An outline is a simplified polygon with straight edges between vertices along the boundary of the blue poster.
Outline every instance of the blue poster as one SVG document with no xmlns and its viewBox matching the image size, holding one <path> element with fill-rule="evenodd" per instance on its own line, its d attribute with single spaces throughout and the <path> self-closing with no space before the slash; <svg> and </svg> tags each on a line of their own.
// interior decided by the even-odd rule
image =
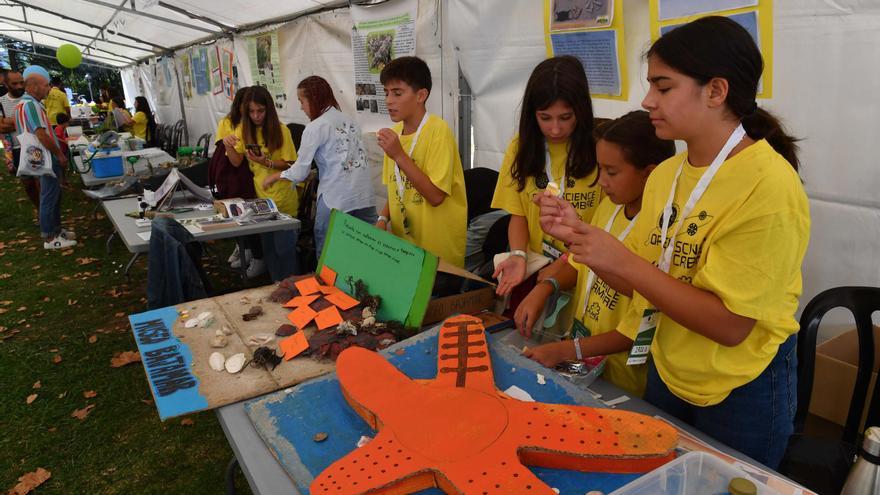
<svg viewBox="0 0 880 495">
<path fill-rule="evenodd" d="M 753 11 L 739 14 L 728 15 L 727 17 L 736 22 L 746 29 L 758 46 L 759 48 L 761 46 L 758 25 L 757 12 Z M 674 24 L 674 25 L 661 26 L 660 31 L 661 36 L 683 24 Z"/>
<path fill-rule="evenodd" d="M 199 380 L 192 372 L 192 354 L 188 346 L 176 337 L 171 329 L 178 318 L 178 313 L 175 307 L 168 307 L 128 316 L 161 420 L 208 408 L 208 400 L 199 393 Z"/>
<path fill-rule="evenodd" d="M 757 5 L 757 0 L 658 0 L 659 20 L 665 20 L 672 19 L 700 14 L 730 10 L 746 7 L 753 7 Z"/>
<path fill-rule="evenodd" d="M 205 94 L 209 93 L 211 88 L 208 70 L 208 53 L 206 47 L 202 47 L 192 53 L 192 65 L 195 84 L 197 94 Z"/>
<path fill-rule="evenodd" d="M 616 31 L 610 30 L 552 34 L 551 41 L 554 55 L 571 55 L 576 57 L 581 61 L 585 68 L 591 94 L 619 96 L 622 91 L 620 69 L 618 62 Z"/>
</svg>

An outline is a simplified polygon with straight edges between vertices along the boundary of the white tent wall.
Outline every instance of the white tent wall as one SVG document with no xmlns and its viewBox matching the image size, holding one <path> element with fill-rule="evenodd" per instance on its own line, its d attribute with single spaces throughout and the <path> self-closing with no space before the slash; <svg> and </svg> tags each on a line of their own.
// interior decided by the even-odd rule
<svg viewBox="0 0 880 495">
<path fill-rule="evenodd" d="M 876 132 L 880 106 L 867 102 L 880 88 L 880 67 L 876 63 L 876 47 L 880 41 L 880 8 L 861 2 L 830 2 L 819 0 L 776 0 L 774 18 L 774 98 L 758 102 L 782 118 L 792 133 L 801 138 L 802 177 L 811 200 L 812 238 L 804 265 L 804 289 L 801 307 L 820 291 L 840 285 L 880 285 L 880 253 L 875 248 L 880 240 L 880 175 L 874 173 Z M 474 165 L 499 169 L 506 145 L 515 131 L 523 90 L 532 68 L 545 57 L 542 1 L 474 0 L 448 0 L 450 41 L 457 51 L 463 72 L 472 89 L 475 145 Z M 644 52 L 650 43 L 648 1 L 624 0 L 625 38 L 630 86 L 628 101 L 593 99 L 595 115 L 614 118 L 639 107 L 646 90 Z M 851 326 L 851 316 L 836 313 L 828 318 L 833 327 L 824 329 L 820 338 L 828 338 L 843 326 Z"/>
</svg>

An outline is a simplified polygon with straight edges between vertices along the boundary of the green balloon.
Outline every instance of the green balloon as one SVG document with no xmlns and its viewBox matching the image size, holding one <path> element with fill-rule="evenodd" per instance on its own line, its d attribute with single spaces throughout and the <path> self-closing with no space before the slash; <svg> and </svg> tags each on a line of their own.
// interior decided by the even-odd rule
<svg viewBox="0 0 880 495">
<path fill-rule="evenodd" d="M 56 58 L 62 66 L 72 69 L 78 67 L 82 61 L 82 54 L 79 48 L 72 44 L 64 44 L 59 46 L 56 52 Z"/>
</svg>

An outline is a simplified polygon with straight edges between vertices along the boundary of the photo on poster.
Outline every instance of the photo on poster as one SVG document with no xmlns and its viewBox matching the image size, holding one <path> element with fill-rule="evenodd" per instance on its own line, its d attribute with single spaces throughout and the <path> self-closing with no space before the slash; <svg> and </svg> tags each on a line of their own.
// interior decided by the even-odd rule
<svg viewBox="0 0 880 495">
<path fill-rule="evenodd" d="M 614 0 L 552 0 L 551 7 L 551 21 L 550 30 L 555 31 L 579 29 L 606 28 L 613 24 Z"/>
<path fill-rule="evenodd" d="M 389 31 L 372 32 L 367 35 L 365 48 L 369 63 L 369 68 L 371 73 L 377 74 L 381 73 L 382 69 L 394 58 L 394 42 L 395 30 L 387 30 Z"/>
<path fill-rule="evenodd" d="M 261 75 L 271 75 L 273 72 L 272 58 L 271 54 L 272 48 L 272 35 L 264 35 L 256 38 L 256 46 L 257 66 L 258 70 Z"/>
<path fill-rule="evenodd" d="M 712 13 L 757 6 L 759 0 L 658 0 L 659 20 L 665 20 L 691 16 L 699 14 Z"/>
</svg>

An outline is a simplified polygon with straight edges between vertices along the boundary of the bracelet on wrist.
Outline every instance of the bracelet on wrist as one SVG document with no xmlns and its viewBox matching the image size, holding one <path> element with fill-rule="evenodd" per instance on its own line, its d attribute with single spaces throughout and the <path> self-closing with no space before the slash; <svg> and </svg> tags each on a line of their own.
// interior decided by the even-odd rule
<svg viewBox="0 0 880 495">
<path fill-rule="evenodd" d="M 383 222 L 387 223 L 389 220 L 389 218 L 383 215 L 379 215 L 377 218 L 377 223 L 379 222 Z"/>
<path fill-rule="evenodd" d="M 580 343 L 580 338 L 578 337 L 573 339 L 573 343 L 575 348 L 576 357 L 579 361 L 583 359 L 582 350 L 581 352 Z"/>
</svg>

